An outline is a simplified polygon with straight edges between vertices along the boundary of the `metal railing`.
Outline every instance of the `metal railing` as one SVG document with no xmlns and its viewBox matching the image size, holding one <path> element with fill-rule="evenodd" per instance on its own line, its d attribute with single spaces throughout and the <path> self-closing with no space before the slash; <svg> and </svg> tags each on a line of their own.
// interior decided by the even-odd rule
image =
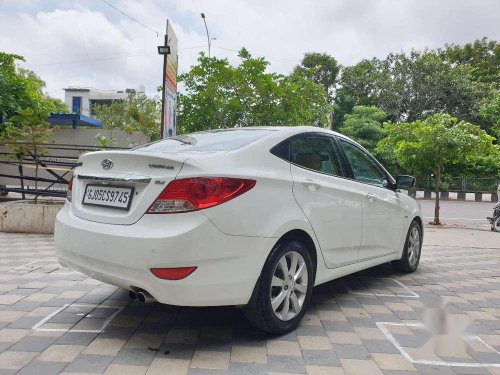
<svg viewBox="0 0 500 375">
<path fill-rule="evenodd" d="M 115 149 L 113 150 L 125 149 L 122 147 L 106 147 L 82 145 L 64 144 L 42 144 L 43 148 L 47 150 L 47 154 L 42 156 L 37 157 L 30 153 L 21 157 L 9 151 L 6 147 L 2 147 L 0 154 L 0 180 L 3 181 L 0 185 L 0 195 L 4 196 L 10 193 L 19 193 L 23 199 L 41 196 L 54 197 L 66 197 L 67 189 L 73 170 L 77 165 L 78 157 L 82 154 L 87 152 L 108 149 Z M 38 166 L 39 171 L 38 176 L 35 176 L 35 170 Z M 5 146 L 9 144 L 0 142 L 0 146 Z"/>
<path fill-rule="evenodd" d="M 496 193 L 498 186 L 500 183 L 500 177 L 490 178 L 479 178 L 457 177 L 448 177 L 444 176 L 440 187 L 440 191 L 471 193 Z M 416 186 L 417 190 L 426 190 L 435 191 L 435 185 L 433 177 L 429 176 L 421 176 L 417 178 L 417 182 Z"/>
</svg>

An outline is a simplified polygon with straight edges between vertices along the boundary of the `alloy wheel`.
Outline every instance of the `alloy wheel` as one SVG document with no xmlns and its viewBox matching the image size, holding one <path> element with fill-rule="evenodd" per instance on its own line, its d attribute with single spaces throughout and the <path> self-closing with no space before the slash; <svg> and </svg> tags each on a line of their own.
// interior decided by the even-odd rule
<svg viewBox="0 0 500 375">
<path fill-rule="evenodd" d="M 270 288 L 271 306 L 276 316 L 283 321 L 288 321 L 292 319 L 301 312 L 307 294 L 308 286 L 308 275 L 307 266 L 305 261 L 301 254 L 295 251 L 291 251 L 284 254 L 280 259 L 275 268 L 272 279 Z"/>
<path fill-rule="evenodd" d="M 408 258 L 409 264 L 414 268 L 417 263 L 419 258 L 420 248 L 420 233 L 417 227 L 418 226 L 413 226 L 413 228 L 411 229 L 408 241 Z"/>
</svg>

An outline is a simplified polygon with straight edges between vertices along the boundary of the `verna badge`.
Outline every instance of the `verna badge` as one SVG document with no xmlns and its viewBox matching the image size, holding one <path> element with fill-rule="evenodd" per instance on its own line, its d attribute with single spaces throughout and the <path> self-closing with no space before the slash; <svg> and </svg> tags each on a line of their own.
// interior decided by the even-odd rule
<svg viewBox="0 0 500 375">
<path fill-rule="evenodd" d="M 102 168 L 106 170 L 108 170 L 112 168 L 113 166 L 113 161 L 109 159 L 104 159 L 101 163 Z"/>
</svg>

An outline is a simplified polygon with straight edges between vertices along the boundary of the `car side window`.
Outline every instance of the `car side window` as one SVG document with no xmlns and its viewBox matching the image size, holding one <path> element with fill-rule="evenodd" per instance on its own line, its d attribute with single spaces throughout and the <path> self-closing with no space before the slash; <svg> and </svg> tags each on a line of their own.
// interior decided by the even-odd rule
<svg viewBox="0 0 500 375">
<path fill-rule="evenodd" d="M 349 142 L 339 139 L 340 143 L 344 151 L 351 166 L 354 176 L 354 180 L 381 187 L 384 187 L 386 179 L 385 175 L 373 159 L 368 154 L 358 147 Z"/>
<path fill-rule="evenodd" d="M 271 153 L 278 157 L 287 161 L 290 161 L 289 143 L 288 140 L 281 143 L 274 147 L 271 151 Z"/>
<path fill-rule="evenodd" d="M 326 174 L 339 176 L 343 176 L 341 165 L 336 151 L 333 145 L 333 140 L 329 137 L 318 135 L 308 135 L 296 137 L 290 140 L 291 148 L 291 162 L 299 166 Z"/>
</svg>

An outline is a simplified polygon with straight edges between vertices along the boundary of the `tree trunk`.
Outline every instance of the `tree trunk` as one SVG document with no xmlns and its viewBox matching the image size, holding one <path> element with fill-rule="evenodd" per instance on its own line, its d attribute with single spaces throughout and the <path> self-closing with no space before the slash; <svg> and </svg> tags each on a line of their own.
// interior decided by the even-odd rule
<svg viewBox="0 0 500 375">
<path fill-rule="evenodd" d="M 435 195 L 436 193 L 435 201 L 435 205 L 434 220 L 433 224 L 436 225 L 440 225 L 439 213 L 440 209 L 440 197 L 439 193 L 441 180 L 441 170 L 440 165 L 437 165 L 435 172 L 435 179 L 434 177 L 435 185 Z"/>
</svg>

